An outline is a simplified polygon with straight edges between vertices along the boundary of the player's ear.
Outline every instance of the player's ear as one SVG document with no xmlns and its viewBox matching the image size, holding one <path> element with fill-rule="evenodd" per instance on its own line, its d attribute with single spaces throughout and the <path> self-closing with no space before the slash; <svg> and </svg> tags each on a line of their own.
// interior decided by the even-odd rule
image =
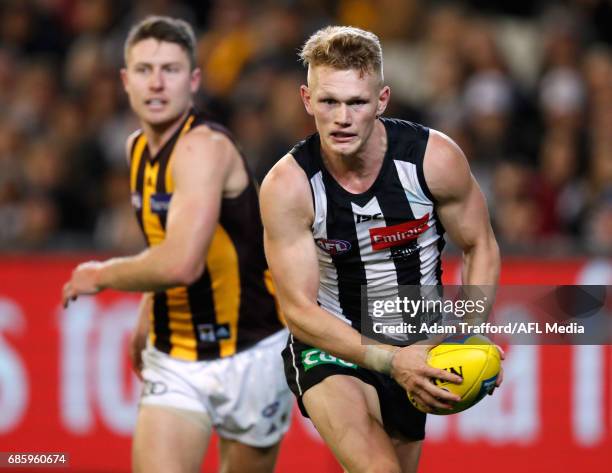
<svg viewBox="0 0 612 473">
<path fill-rule="evenodd" d="M 192 94 L 195 94 L 198 90 L 200 86 L 202 73 L 201 75 L 201 70 L 198 66 L 191 71 L 190 80 L 190 89 Z"/>
<path fill-rule="evenodd" d="M 300 88 L 300 94 L 306 110 L 308 114 L 312 116 L 313 114 L 311 99 L 310 89 L 305 85 L 301 85 Z"/>
<path fill-rule="evenodd" d="M 390 86 L 384 86 L 381 90 L 379 94 L 377 108 L 377 116 L 381 116 L 384 112 L 389 102 L 390 96 Z"/>
<path fill-rule="evenodd" d="M 128 89 L 127 69 L 127 68 L 121 68 L 120 71 L 120 76 L 123 86 L 124 89 L 127 93 Z"/>
</svg>

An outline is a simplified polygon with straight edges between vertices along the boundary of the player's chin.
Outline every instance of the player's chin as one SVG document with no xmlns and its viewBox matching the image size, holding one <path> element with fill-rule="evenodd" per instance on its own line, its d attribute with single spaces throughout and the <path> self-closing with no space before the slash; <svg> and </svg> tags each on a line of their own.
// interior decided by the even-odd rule
<svg viewBox="0 0 612 473">
<path fill-rule="evenodd" d="M 343 156 L 350 156 L 356 154 L 360 147 L 359 139 L 356 136 L 354 139 L 348 142 L 344 143 L 340 143 L 332 141 L 330 148 L 337 154 Z"/>
<path fill-rule="evenodd" d="M 154 112 L 148 111 L 141 116 L 142 119 L 148 123 L 153 126 L 159 126 L 166 125 L 173 122 L 179 118 L 181 114 L 173 110 L 167 109 L 169 110 L 156 111 Z"/>
<path fill-rule="evenodd" d="M 152 111 L 147 109 L 143 112 L 142 116 L 151 124 L 161 124 L 167 122 L 170 115 L 172 114 L 168 110 Z"/>
</svg>

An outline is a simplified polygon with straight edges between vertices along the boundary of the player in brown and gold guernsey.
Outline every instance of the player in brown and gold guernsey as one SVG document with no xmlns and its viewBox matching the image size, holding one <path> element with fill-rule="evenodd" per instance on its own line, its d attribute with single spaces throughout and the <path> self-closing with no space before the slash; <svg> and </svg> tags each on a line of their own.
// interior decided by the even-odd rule
<svg viewBox="0 0 612 473">
<path fill-rule="evenodd" d="M 133 27 L 125 44 L 126 67 L 121 72 L 122 82 L 142 128 L 129 137 L 127 144 L 132 202 L 148 248 L 137 255 L 79 264 L 62 291 L 65 306 L 80 295 L 96 293 L 107 288 L 143 292 L 138 323 L 132 342 L 132 362 L 144 382 L 133 446 L 133 469 L 137 472 L 198 472 L 213 426 L 220 436 L 221 471 L 273 472 L 279 443 L 289 424 L 292 401 L 284 376 L 280 354 L 287 336 L 278 311 L 264 255 L 256 187 L 243 158 L 226 130 L 193 110 L 192 95 L 199 89 L 201 72 L 195 63 L 195 36 L 190 26 L 184 21 L 166 17 L 149 17 Z"/>
</svg>

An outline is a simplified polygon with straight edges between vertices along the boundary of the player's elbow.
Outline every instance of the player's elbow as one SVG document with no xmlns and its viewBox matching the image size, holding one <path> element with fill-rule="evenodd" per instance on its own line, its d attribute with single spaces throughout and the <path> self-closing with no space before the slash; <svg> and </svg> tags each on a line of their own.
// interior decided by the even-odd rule
<svg viewBox="0 0 612 473">
<path fill-rule="evenodd" d="M 313 310 L 306 305 L 293 302 L 289 303 L 281 304 L 282 311 L 288 328 L 299 339 L 304 332 L 304 318 Z"/>
<path fill-rule="evenodd" d="M 287 314 L 283 312 L 287 328 L 294 336 L 300 340 L 308 339 L 307 333 L 302 327 L 302 325 L 293 318 L 287 316 Z"/>
<path fill-rule="evenodd" d="M 283 309 L 283 314 L 287 327 L 292 333 L 297 333 L 295 332 L 299 330 L 299 324 L 296 323 L 296 320 L 294 314 L 289 310 Z"/>
<path fill-rule="evenodd" d="M 492 229 L 488 229 L 488 231 L 484 231 L 477 235 L 470 244 L 466 244 L 463 249 L 464 254 L 469 255 L 477 254 L 488 259 L 493 263 L 500 260 L 500 250 Z"/>
<path fill-rule="evenodd" d="M 168 276 L 170 276 L 172 286 L 189 286 L 193 284 L 202 276 L 204 269 L 204 263 L 196 264 L 192 262 L 179 262 L 170 270 Z"/>
<path fill-rule="evenodd" d="M 464 258 L 464 264 L 468 265 L 477 263 L 478 267 L 486 268 L 487 280 L 494 281 L 498 281 L 501 263 L 500 249 L 497 242 L 492 232 L 487 235 L 483 235 L 483 237 L 478 239 L 471 245 L 467 246 L 463 249 Z"/>
<path fill-rule="evenodd" d="M 484 240 L 481 245 L 482 249 L 486 256 L 489 260 L 491 265 L 495 267 L 499 267 L 500 265 L 501 259 L 499 246 L 492 231 L 490 231 Z"/>
</svg>

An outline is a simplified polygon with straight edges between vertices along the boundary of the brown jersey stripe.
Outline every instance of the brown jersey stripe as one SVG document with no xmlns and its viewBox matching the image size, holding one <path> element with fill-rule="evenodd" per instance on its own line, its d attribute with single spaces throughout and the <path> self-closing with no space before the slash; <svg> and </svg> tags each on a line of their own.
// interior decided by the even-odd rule
<svg viewBox="0 0 612 473">
<path fill-rule="evenodd" d="M 185 359 L 196 359 L 204 355 L 196 350 L 198 334 L 198 325 L 215 324 L 215 319 L 212 310 L 214 303 L 212 298 L 203 296 L 210 293 L 211 282 L 209 273 L 204 279 L 208 283 L 203 285 L 203 280 L 195 284 L 193 290 L 189 291 L 184 287 L 180 298 L 186 300 L 191 314 L 191 330 L 179 330 L 174 322 L 184 317 L 169 306 L 172 334 L 171 338 L 172 344 L 171 356 L 175 356 Z M 175 146 L 167 148 L 167 154 L 160 157 L 160 167 L 158 172 L 157 193 L 173 193 L 174 187 L 171 164 L 174 154 Z M 181 128 L 180 132 L 176 138 L 176 142 L 190 129 L 196 117 L 192 114 L 187 119 Z M 166 225 L 166 214 L 159 218 L 165 231 Z M 173 301 L 177 298 L 176 294 L 171 297 L 169 293 L 168 301 Z"/>
<path fill-rule="evenodd" d="M 197 360 L 197 352 L 195 348 L 197 344 L 196 331 L 194 324 L 194 314 L 189 299 L 188 287 L 181 286 L 166 290 L 168 314 L 170 322 L 172 348 L 169 355 L 185 359 L 193 360 Z"/>
<path fill-rule="evenodd" d="M 159 292 L 154 294 L 153 315 L 153 323 L 154 335 L 151 337 L 155 347 L 162 352 L 169 353 L 171 348 L 169 321 L 167 309 L 167 297 L 165 292 Z"/>
<path fill-rule="evenodd" d="M 146 147 L 146 140 L 144 135 L 140 135 L 135 141 L 133 148 L 133 153 L 130 161 L 131 167 L 130 171 L 131 175 L 131 192 L 137 195 L 137 197 L 140 201 L 140 208 L 136 212 L 137 221 L 148 243 L 149 239 L 145 231 L 143 220 L 142 208 L 143 194 L 144 172 L 146 164 L 146 159 L 145 155 Z"/>
<path fill-rule="evenodd" d="M 208 252 L 206 264 L 211 277 L 214 307 L 216 315 L 216 321 L 218 325 L 229 325 L 230 338 L 219 340 L 220 357 L 230 356 L 236 353 L 238 321 L 240 311 L 241 293 L 239 262 L 238 254 L 235 246 L 227 232 L 221 225 L 217 225 Z"/>
<path fill-rule="evenodd" d="M 165 236 L 164 228 L 162 227 L 159 214 L 153 212 L 151 207 L 152 201 L 151 197 L 155 193 L 159 167 L 159 160 L 153 163 L 149 160 L 146 160 L 144 175 L 144 182 L 142 196 L 142 207 L 143 223 L 150 245 L 154 246 L 162 242 Z"/>
<path fill-rule="evenodd" d="M 155 190 L 157 177 L 158 163 L 151 163 L 146 145 L 146 140 L 143 135 L 142 139 L 143 145 L 140 160 L 138 183 L 142 201 L 140 216 L 144 233 L 147 239 L 149 246 L 157 245 L 163 241 L 165 233 L 161 227 L 158 216 L 151 211 L 151 196 Z M 153 310 L 154 320 L 153 326 L 154 332 L 154 346 L 161 351 L 168 353 L 171 348 L 168 305 L 167 307 L 168 298 L 166 292 L 157 292 L 154 297 L 154 306 Z"/>
<path fill-rule="evenodd" d="M 215 318 L 213 296 L 210 290 L 211 284 L 211 279 L 207 268 L 198 281 L 187 288 L 188 298 L 191 312 L 194 331 L 199 341 L 204 337 L 200 334 L 207 329 L 214 332 Z M 217 344 L 201 341 L 197 349 L 197 359 L 218 358 Z"/>
<path fill-rule="evenodd" d="M 156 191 L 159 193 L 164 193 L 168 192 L 168 188 L 167 183 L 168 179 L 166 175 L 168 168 L 169 158 L 167 159 L 159 159 L 159 177 L 156 184 Z M 165 224 L 164 227 L 165 229 Z"/>
<path fill-rule="evenodd" d="M 174 192 L 174 179 L 172 174 L 172 170 L 171 161 L 174 154 L 173 152 L 169 159 L 164 163 L 165 165 L 164 169 L 159 172 L 163 171 L 164 179 L 164 186 L 165 192 L 170 193 Z"/>
</svg>

